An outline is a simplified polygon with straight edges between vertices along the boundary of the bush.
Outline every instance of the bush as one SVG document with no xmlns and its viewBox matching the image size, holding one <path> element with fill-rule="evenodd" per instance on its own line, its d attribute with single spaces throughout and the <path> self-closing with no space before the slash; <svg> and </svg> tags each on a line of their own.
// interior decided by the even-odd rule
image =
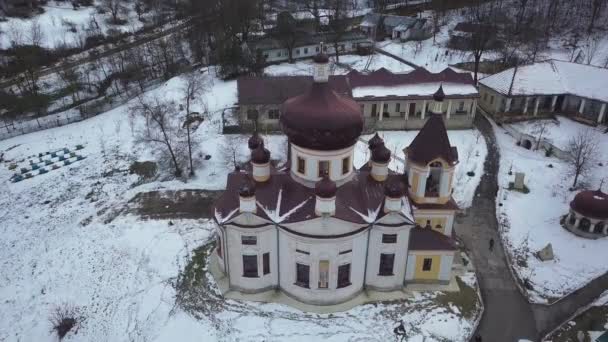
<svg viewBox="0 0 608 342">
<path fill-rule="evenodd" d="M 553 154 L 553 148 L 551 145 L 549 148 L 545 150 L 545 156 L 547 157 L 551 157 Z"/>
<path fill-rule="evenodd" d="M 131 174 L 136 174 L 141 177 L 144 178 L 151 178 L 155 176 L 157 171 L 157 166 L 155 162 L 148 161 L 142 162 L 137 162 L 137 161 L 130 166 L 129 170 Z"/>
<path fill-rule="evenodd" d="M 520 190 L 521 189 L 515 189 L 514 184 L 514 182 L 509 182 L 509 186 L 508 189 L 510 190 L 517 191 L 522 193 L 527 194 L 531 191 L 530 190 L 524 183 L 524 188 Z"/>
<path fill-rule="evenodd" d="M 475 172 L 471 171 L 469 171 L 468 173 L 467 171 L 467 176 L 471 177 L 475 176 Z"/>
<path fill-rule="evenodd" d="M 60 340 L 64 338 L 72 329 L 76 328 L 79 323 L 80 319 L 78 316 L 78 309 L 70 305 L 64 304 L 59 306 L 52 310 L 49 319 L 53 331 L 55 331 Z"/>
</svg>

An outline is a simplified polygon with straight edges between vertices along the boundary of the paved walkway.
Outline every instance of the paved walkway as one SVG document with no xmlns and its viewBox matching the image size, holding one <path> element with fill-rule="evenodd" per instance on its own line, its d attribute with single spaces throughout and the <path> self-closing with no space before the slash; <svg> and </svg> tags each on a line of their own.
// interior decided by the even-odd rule
<svg viewBox="0 0 608 342">
<path fill-rule="evenodd" d="M 499 155 L 491 125 L 484 116 L 480 115 L 476 119 L 476 124 L 486 140 L 488 148 L 488 154 L 484 166 L 484 174 L 476 191 L 472 206 L 467 213 L 456 218 L 455 227 L 457 236 L 462 240 L 469 251 L 477 270 L 479 284 L 485 307 L 485 311 L 477 331 L 482 336 L 484 341 L 503 342 L 512 342 L 521 339 L 535 340 L 539 334 L 535 322 L 535 316 L 526 298 L 520 293 L 514 280 L 511 275 L 499 237 L 497 227 L 495 198 L 498 190 L 497 178 Z M 489 251 L 489 241 L 492 237 L 496 243 L 493 251 Z"/>
<path fill-rule="evenodd" d="M 394 59 L 411 67 L 417 70 L 420 66 L 417 65 L 400 57 L 393 54 L 376 46 L 375 45 L 374 50 L 379 53 L 385 55 Z"/>
</svg>

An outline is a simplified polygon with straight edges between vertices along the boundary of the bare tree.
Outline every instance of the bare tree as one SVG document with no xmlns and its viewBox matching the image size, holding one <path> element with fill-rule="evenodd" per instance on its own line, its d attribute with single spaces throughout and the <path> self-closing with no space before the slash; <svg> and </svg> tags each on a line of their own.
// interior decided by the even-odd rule
<svg viewBox="0 0 608 342">
<path fill-rule="evenodd" d="M 599 46 L 599 41 L 600 41 L 599 37 L 590 34 L 586 37 L 584 46 L 583 47 L 585 55 L 585 61 L 587 65 L 591 64 L 594 58 L 597 53 Z"/>
<path fill-rule="evenodd" d="M 195 73 L 190 73 L 186 78 L 186 82 L 182 88 L 185 104 L 186 116 L 184 124 L 186 130 L 190 176 L 194 176 L 193 157 L 192 158 L 193 151 L 193 142 L 191 138 L 192 128 L 193 124 L 200 124 L 205 118 L 199 113 L 192 112 L 192 105 L 196 98 L 201 96 L 201 95 L 205 90 L 204 86 L 199 76 Z"/>
<path fill-rule="evenodd" d="M 275 34 L 276 38 L 280 41 L 283 48 L 287 49 L 288 53 L 288 59 L 289 63 L 293 63 L 293 50 L 297 42 L 298 38 L 298 33 L 296 27 L 297 22 L 290 13 L 286 12 L 280 12 L 277 17 L 277 24 L 275 30 Z"/>
<path fill-rule="evenodd" d="M 593 129 L 586 129 L 580 131 L 576 136 L 570 139 L 566 152 L 567 158 L 567 163 L 569 167 L 568 175 L 574 177 L 572 187 L 575 188 L 580 176 L 586 175 L 590 170 L 594 162 L 595 162 L 598 151 L 598 139 L 596 133 Z"/>
<path fill-rule="evenodd" d="M 342 46 L 340 43 L 347 31 L 348 27 L 348 13 L 347 0 L 331 0 L 330 4 L 333 14 L 329 21 L 329 28 L 332 34 L 331 33 L 330 39 L 335 51 L 336 60 L 339 64 L 339 57 L 341 50 Z"/>
<path fill-rule="evenodd" d="M 555 122 L 551 120 L 537 120 L 539 121 L 535 121 L 532 127 L 532 131 L 536 136 L 536 143 L 535 150 L 539 150 L 540 144 L 544 134 L 546 133 L 551 126 L 555 125 Z"/>
<path fill-rule="evenodd" d="M 36 46 L 41 46 L 44 39 L 44 34 L 42 30 L 42 28 L 38 20 L 36 19 L 30 23 L 29 37 L 31 45 Z"/>
<path fill-rule="evenodd" d="M 103 0 L 101 3 L 102 8 L 106 10 L 111 14 L 112 18 L 111 22 L 114 24 L 119 24 L 121 20 L 120 19 L 120 15 L 123 14 L 126 9 L 122 2 L 122 0 Z"/>
<path fill-rule="evenodd" d="M 492 11 L 484 9 L 483 5 L 479 5 L 472 10 L 470 17 L 473 30 L 471 33 L 469 40 L 470 45 L 469 47 L 474 59 L 474 81 L 477 85 L 479 67 L 481 59 L 484 53 L 489 49 L 491 41 L 496 35 L 496 27 L 492 19 Z"/>
<path fill-rule="evenodd" d="M 157 97 L 151 100 L 139 96 L 136 104 L 130 108 L 130 112 L 131 124 L 136 135 L 136 142 L 147 144 L 156 144 L 162 146 L 164 151 L 168 156 L 173 167 L 175 176 L 179 177 L 183 174 L 181 164 L 183 160 L 184 145 L 184 134 L 182 128 L 183 121 L 175 107 L 174 103 L 161 100 Z M 143 128 L 138 129 L 134 128 L 139 125 L 138 118 L 144 122 Z"/>
</svg>

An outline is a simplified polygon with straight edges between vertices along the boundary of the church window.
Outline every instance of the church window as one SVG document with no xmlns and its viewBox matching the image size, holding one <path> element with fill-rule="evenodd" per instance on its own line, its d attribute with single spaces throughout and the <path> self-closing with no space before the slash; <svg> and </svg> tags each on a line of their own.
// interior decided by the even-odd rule
<svg viewBox="0 0 608 342">
<path fill-rule="evenodd" d="M 573 214 L 570 214 L 569 219 L 569 223 L 570 225 L 574 225 L 576 221 L 576 217 L 575 214 L 571 213 Z"/>
<path fill-rule="evenodd" d="M 296 285 L 307 288 L 309 288 L 309 273 L 310 269 L 309 265 L 302 264 L 298 263 L 296 263 Z"/>
<path fill-rule="evenodd" d="M 270 273 L 270 254 L 268 253 L 264 253 L 263 256 L 263 274 L 265 275 Z"/>
<path fill-rule="evenodd" d="M 257 255 L 243 255 L 243 276 L 246 277 L 258 277 L 258 272 Z"/>
<path fill-rule="evenodd" d="M 346 287 L 350 285 L 351 285 L 350 278 L 350 272 L 351 264 L 347 264 L 343 265 L 338 266 L 338 282 L 337 287 L 340 288 Z"/>
<path fill-rule="evenodd" d="M 600 234 L 603 233 L 604 229 L 604 223 L 602 222 L 598 222 L 594 227 L 594 233 Z"/>
<path fill-rule="evenodd" d="M 305 159 L 301 157 L 298 156 L 297 159 L 297 169 L 298 173 L 303 174 L 305 174 Z"/>
<path fill-rule="evenodd" d="M 244 236 L 246 235 L 241 236 L 242 245 L 257 245 L 257 237 L 255 236 Z"/>
<path fill-rule="evenodd" d="M 342 173 L 343 175 L 347 174 L 350 170 L 351 169 L 350 164 L 350 157 L 347 157 L 342 159 Z"/>
<path fill-rule="evenodd" d="M 220 237 L 218 237 L 217 240 L 217 253 L 220 258 L 223 258 L 222 251 L 222 241 Z"/>
<path fill-rule="evenodd" d="M 579 227 L 578 227 L 580 230 L 587 231 L 589 230 L 591 223 L 589 219 L 586 218 L 582 218 L 579 223 Z"/>
<path fill-rule="evenodd" d="M 431 270 L 432 266 L 432 258 L 424 258 L 423 262 L 422 271 L 424 271 L 426 272 Z"/>
<path fill-rule="evenodd" d="M 397 241 L 397 234 L 383 234 L 382 237 L 382 243 L 396 243 Z"/>
<path fill-rule="evenodd" d="M 319 161 L 318 164 L 318 177 L 322 177 L 326 174 L 329 174 L 329 170 L 330 166 L 329 161 Z"/>
<path fill-rule="evenodd" d="M 395 110 L 396 112 L 400 112 L 400 109 L 401 103 L 397 102 L 395 105 Z"/>
<path fill-rule="evenodd" d="M 393 275 L 394 254 L 387 254 L 383 253 L 381 254 L 380 255 L 380 260 L 379 275 L 382 276 L 389 276 Z"/>
<path fill-rule="evenodd" d="M 429 165 L 430 172 L 426 182 L 425 197 L 438 197 L 439 195 L 440 183 L 442 170 L 442 166 L 440 162 L 434 162 Z"/>
<path fill-rule="evenodd" d="M 327 260 L 323 260 L 319 261 L 319 275 L 318 288 L 328 288 L 329 278 L 329 261 Z"/>
</svg>

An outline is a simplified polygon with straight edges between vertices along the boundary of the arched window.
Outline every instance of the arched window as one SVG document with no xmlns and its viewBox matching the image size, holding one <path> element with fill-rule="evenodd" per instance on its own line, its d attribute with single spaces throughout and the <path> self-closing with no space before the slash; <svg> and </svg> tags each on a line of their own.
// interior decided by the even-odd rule
<svg viewBox="0 0 608 342">
<path fill-rule="evenodd" d="M 574 213 L 571 213 L 569 217 L 569 221 L 568 221 L 570 225 L 574 225 L 576 221 L 576 217 Z"/>
<path fill-rule="evenodd" d="M 594 225 L 594 230 L 593 232 L 597 234 L 602 234 L 604 232 L 604 228 L 605 226 L 604 222 L 599 222 Z"/>
<path fill-rule="evenodd" d="M 425 193 L 425 197 L 437 197 L 439 196 L 441 176 L 442 170 L 442 165 L 440 161 L 436 161 L 429 164 L 429 175 L 426 182 Z"/>
<path fill-rule="evenodd" d="M 590 226 L 591 224 L 590 220 L 586 218 L 582 218 L 579 223 L 579 227 L 578 227 L 580 230 L 589 231 Z"/>
</svg>

